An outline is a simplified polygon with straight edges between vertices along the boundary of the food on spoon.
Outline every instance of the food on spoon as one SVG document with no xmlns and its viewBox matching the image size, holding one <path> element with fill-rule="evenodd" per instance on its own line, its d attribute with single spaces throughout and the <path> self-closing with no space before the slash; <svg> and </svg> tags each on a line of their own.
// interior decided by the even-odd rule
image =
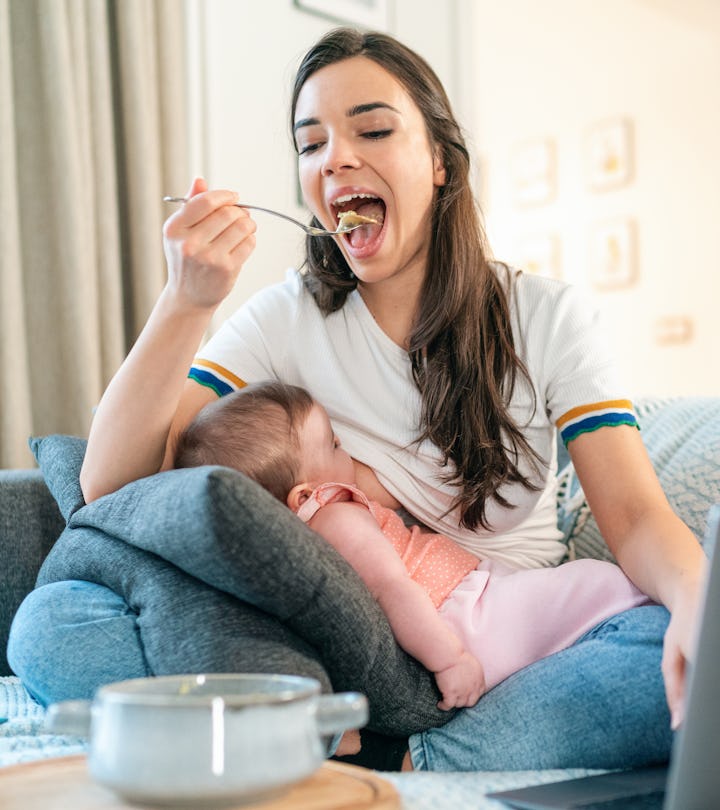
<svg viewBox="0 0 720 810">
<path fill-rule="evenodd" d="M 372 224 L 379 224 L 378 219 L 359 214 L 352 210 L 348 210 L 340 214 L 339 219 L 339 228 L 342 229 L 351 228 L 359 225 Z"/>
</svg>

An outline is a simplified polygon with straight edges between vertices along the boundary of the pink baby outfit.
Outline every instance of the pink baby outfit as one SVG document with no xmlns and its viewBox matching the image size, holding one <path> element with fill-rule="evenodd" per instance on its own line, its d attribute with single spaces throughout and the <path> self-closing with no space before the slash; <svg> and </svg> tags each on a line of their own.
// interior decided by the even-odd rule
<svg viewBox="0 0 720 810">
<path fill-rule="evenodd" d="M 417 526 L 408 528 L 394 511 L 368 499 L 362 491 L 353 486 L 343 484 L 327 483 L 316 488 L 311 495 L 300 507 L 297 514 L 305 522 L 309 522 L 313 515 L 323 506 L 340 501 L 353 501 L 367 507 L 375 519 L 386 538 L 390 541 L 403 562 L 411 578 L 419 584 L 428 594 L 437 609 L 468 572 L 473 571 L 478 565 L 478 558 L 447 537 L 439 534 L 424 532 Z"/>
<path fill-rule="evenodd" d="M 445 536 L 421 531 L 419 527 L 408 528 L 394 511 L 369 500 L 358 488 L 349 485 L 329 483 L 317 488 L 298 510 L 298 516 L 307 523 L 322 506 L 339 501 L 353 501 L 366 506 L 403 561 L 411 578 L 427 591 L 443 619 L 459 637 L 464 645 L 482 664 L 488 690 L 521 668 L 568 646 L 605 619 L 631 608 L 654 603 L 635 587 L 616 564 L 585 558 L 552 568 L 516 569 L 488 560 L 481 561 Z"/>
</svg>

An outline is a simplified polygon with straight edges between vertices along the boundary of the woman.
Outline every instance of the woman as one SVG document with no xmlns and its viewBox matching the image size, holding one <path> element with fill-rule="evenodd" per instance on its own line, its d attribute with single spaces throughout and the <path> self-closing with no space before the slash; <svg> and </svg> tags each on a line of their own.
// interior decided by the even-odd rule
<svg viewBox="0 0 720 810">
<path fill-rule="evenodd" d="M 632 610 L 600 625 L 567 649 L 516 674 L 443 726 L 411 737 L 403 767 L 444 770 L 547 767 L 546 751 L 566 766 L 625 767 L 668 757 L 671 735 L 659 666 L 663 634 L 662 672 L 673 728 L 682 720 L 683 671 L 689 656 L 704 557 L 698 543 L 669 508 L 644 449 L 625 392 L 616 380 L 591 316 L 570 288 L 488 263 L 468 180 L 468 154 L 442 86 L 424 61 L 390 37 L 340 29 L 325 36 L 305 57 L 297 74 L 292 105 L 292 124 L 304 199 L 318 222 L 329 229 L 348 208 L 378 220 L 349 236 L 307 240 L 307 272 L 259 293 L 228 322 L 194 360 L 201 338 L 255 245 L 255 225 L 232 191 L 208 191 L 202 179 L 192 183 L 187 204 L 169 219 L 163 231 L 170 278 L 139 339 L 102 399 L 93 423 L 80 483 L 88 501 L 171 464 L 176 437 L 205 403 L 245 383 L 273 376 L 304 387 L 328 408 L 336 433 L 356 463 L 358 484 L 375 502 L 408 512 L 476 553 L 520 568 L 558 564 L 563 552 L 555 525 L 553 439 L 556 424 L 561 429 L 588 500 L 608 545 L 633 583 L 666 609 Z"/>
</svg>

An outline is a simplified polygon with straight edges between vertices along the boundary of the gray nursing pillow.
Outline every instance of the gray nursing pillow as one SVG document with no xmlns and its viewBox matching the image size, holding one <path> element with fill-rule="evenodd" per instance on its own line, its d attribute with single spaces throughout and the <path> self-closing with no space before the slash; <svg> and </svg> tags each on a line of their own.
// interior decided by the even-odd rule
<svg viewBox="0 0 720 810">
<path fill-rule="evenodd" d="M 261 487 L 235 470 L 219 467 L 201 467 L 168 471 L 136 481 L 85 506 L 77 479 L 86 443 L 80 438 L 55 435 L 31 442 L 45 479 L 69 524 L 41 570 L 39 583 L 64 579 L 89 579 L 114 589 L 140 614 L 141 634 L 153 672 L 196 671 L 205 660 L 217 671 L 247 671 L 271 661 L 278 671 L 318 675 L 319 659 L 335 691 L 358 690 L 369 696 L 371 729 L 385 734 L 402 736 L 445 723 L 454 714 L 437 709 L 439 695 L 432 674 L 397 645 L 387 619 L 354 570 L 332 547 Z M 177 649 L 184 649 L 184 657 L 178 660 Z M 208 611 L 219 619 L 208 621 Z"/>
</svg>

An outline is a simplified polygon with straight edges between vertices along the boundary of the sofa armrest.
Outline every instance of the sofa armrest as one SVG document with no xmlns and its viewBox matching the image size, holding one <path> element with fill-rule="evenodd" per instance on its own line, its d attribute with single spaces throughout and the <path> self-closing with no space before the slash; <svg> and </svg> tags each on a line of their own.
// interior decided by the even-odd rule
<svg viewBox="0 0 720 810">
<path fill-rule="evenodd" d="M 6 659 L 7 642 L 10 625 L 17 608 L 27 593 L 33 589 L 37 573 L 48 552 L 62 531 L 65 524 L 56 504 L 47 487 L 39 470 L 0 470 L 0 675 L 12 674 Z"/>
</svg>

